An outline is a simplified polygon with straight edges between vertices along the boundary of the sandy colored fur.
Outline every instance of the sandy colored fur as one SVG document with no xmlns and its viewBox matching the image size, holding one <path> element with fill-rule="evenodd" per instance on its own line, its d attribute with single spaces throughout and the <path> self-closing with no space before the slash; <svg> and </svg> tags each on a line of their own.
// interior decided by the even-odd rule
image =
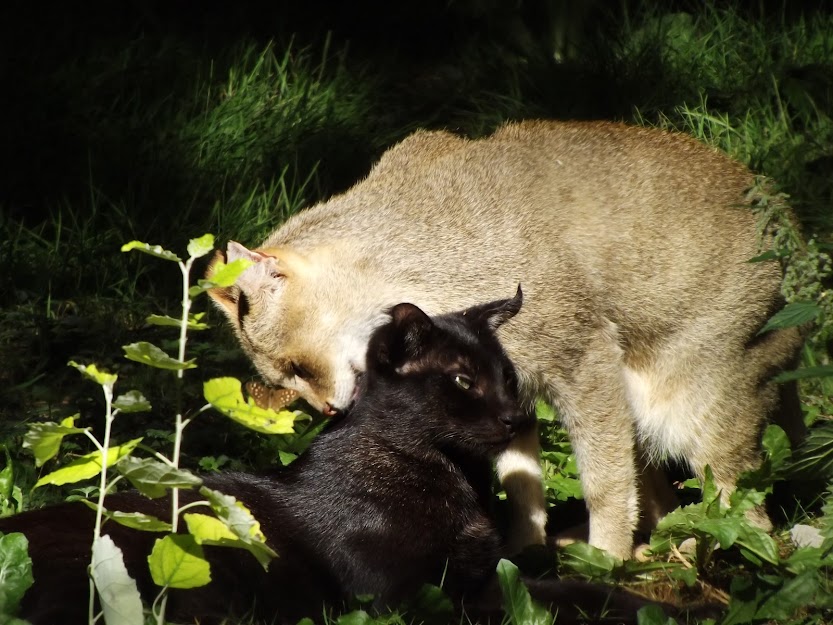
<svg viewBox="0 0 833 625">
<path fill-rule="evenodd" d="M 669 454 L 689 463 L 699 475 L 710 463 L 720 486 L 730 491 L 739 472 L 759 462 L 758 439 L 765 420 L 777 410 L 777 390 L 769 377 L 792 361 L 801 342 L 797 332 L 786 330 L 756 338 L 756 333 L 779 306 L 781 272 L 777 262 L 746 263 L 760 252 L 754 216 L 745 198 L 754 178 L 744 166 L 686 136 L 612 123 L 526 122 L 506 126 L 484 140 L 470 141 L 442 132 L 417 132 L 384 154 L 367 178 L 345 193 L 293 216 L 262 244 L 261 248 L 291 249 L 301 270 L 267 293 L 251 292 L 250 310 L 237 334 L 263 376 L 272 383 L 296 388 L 317 405 L 342 405 L 351 392 L 355 371 L 362 369 L 362 344 L 390 306 L 408 300 L 433 315 L 508 296 L 521 283 L 525 294 L 524 310 L 500 330 L 500 338 L 517 367 L 529 402 L 542 393 L 559 407 L 575 449 L 590 514 L 590 542 L 627 557 L 640 512 L 637 451 L 653 461 Z M 529 466 L 537 448 L 531 440 L 517 442 L 517 461 L 498 463 L 499 472 L 516 504 L 520 542 L 543 540 L 541 488 Z M 307 359 L 316 379 L 298 381 L 286 373 L 286 358 Z"/>
</svg>

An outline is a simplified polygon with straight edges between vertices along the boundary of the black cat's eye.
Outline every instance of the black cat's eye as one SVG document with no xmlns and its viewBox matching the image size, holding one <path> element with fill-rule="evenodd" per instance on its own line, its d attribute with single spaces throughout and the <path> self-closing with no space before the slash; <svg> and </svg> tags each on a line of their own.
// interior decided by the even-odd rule
<svg viewBox="0 0 833 625">
<path fill-rule="evenodd" d="M 454 374 L 453 379 L 454 383 L 460 388 L 464 390 L 468 390 L 472 387 L 473 383 L 472 379 L 464 375 L 460 374 Z"/>
<path fill-rule="evenodd" d="M 300 379 L 308 379 L 312 377 L 311 373 L 305 368 L 299 364 L 291 360 L 290 367 L 291 373 L 296 377 Z"/>
</svg>

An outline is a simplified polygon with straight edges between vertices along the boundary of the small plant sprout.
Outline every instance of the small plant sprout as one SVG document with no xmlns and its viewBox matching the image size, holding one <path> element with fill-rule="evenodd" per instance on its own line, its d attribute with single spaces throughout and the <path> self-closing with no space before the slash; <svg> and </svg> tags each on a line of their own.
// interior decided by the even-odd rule
<svg viewBox="0 0 833 625">
<path fill-rule="evenodd" d="M 180 382 L 174 426 L 173 449 L 170 458 L 156 451 L 151 459 L 133 456 L 141 437 L 120 445 L 111 445 L 112 423 L 118 414 L 151 410 L 150 403 L 135 389 L 113 400 L 117 375 L 99 370 L 96 366 L 69 362 L 87 378 L 100 385 L 105 396 L 105 428 L 100 442 L 88 427 L 76 427 L 77 414 L 57 423 L 37 423 L 26 433 L 23 444 L 33 452 L 38 467 L 57 455 L 64 436 L 82 434 L 92 441 L 95 450 L 40 478 L 34 486 L 70 484 L 100 475 L 96 502 L 82 501 L 96 512 L 90 573 L 89 625 L 102 618 L 107 625 L 143 625 L 143 607 L 135 581 L 129 577 L 120 549 L 101 530 L 106 519 L 137 530 L 167 533 L 156 541 L 148 560 L 152 580 L 162 588 L 150 607 L 156 624 L 164 625 L 169 588 L 195 588 L 211 581 L 209 564 L 203 552 L 203 545 L 230 546 L 248 550 L 265 569 L 276 553 L 267 546 L 259 525 L 247 508 L 233 498 L 202 486 L 202 479 L 179 466 L 183 433 L 194 417 L 212 407 L 249 428 L 268 434 L 292 434 L 296 418 L 310 418 L 303 413 L 262 408 L 243 396 L 240 382 L 232 377 L 205 381 L 203 394 L 208 403 L 188 417 L 182 409 L 182 386 Z M 189 242 L 187 261 L 159 246 L 133 241 L 123 246 L 122 251 L 137 250 L 178 264 L 182 278 L 182 315 L 178 318 L 153 314 L 146 319 L 149 324 L 179 328 L 178 354 L 175 358 L 149 342 L 138 342 L 123 347 L 126 358 L 149 366 L 175 372 L 178 380 L 183 381 L 185 370 L 196 368 L 195 360 L 186 360 L 187 332 L 207 329 L 203 313 L 191 314 L 192 299 L 211 288 L 231 285 L 250 262 L 242 260 L 220 265 L 209 280 L 200 280 L 197 286 L 190 286 L 190 271 L 195 260 L 213 251 L 214 236 L 207 234 Z M 168 522 L 147 514 L 107 511 L 104 497 L 124 478 L 149 499 L 171 494 L 171 518 Z M 179 489 L 198 488 L 204 499 L 180 506 Z M 214 516 L 185 511 L 198 506 L 209 507 Z M 0 488 L 11 473 L 11 462 L 0 476 Z M 96 591 L 101 605 L 101 613 L 95 611 Z M 119 474 L 108 480 L 111 469 Z"/>
</svg>

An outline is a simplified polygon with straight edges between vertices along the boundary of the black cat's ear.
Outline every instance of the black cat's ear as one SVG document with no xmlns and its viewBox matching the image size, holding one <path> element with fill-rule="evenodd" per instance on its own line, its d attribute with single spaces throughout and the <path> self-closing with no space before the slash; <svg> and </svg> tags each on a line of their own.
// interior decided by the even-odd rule
<svg viewBox="0 0 833 625">
<path fill-rule="evenodd" d="M 490 330 L 494 332 L 504 323 L 516 315 L 520 309 L 523 301 L 523 293 L 519 283 L 515 296 L 510 299 L 497 300 L 492 302 L 472 307 L 462 313 L 473 322 L 485 324 Z"/>
<path fill-rule="evenodd" d="M 376 352 L 377 361 L 381 364 L 398 367 L 409 360 L 419 357 L 423 352 L 434 325 L 431 319 L 417 306 L 407 303 L 401 303 L 393 307 L 390 311 L 391 321 L 382 330 L 380 334 Z"/>
</svg>

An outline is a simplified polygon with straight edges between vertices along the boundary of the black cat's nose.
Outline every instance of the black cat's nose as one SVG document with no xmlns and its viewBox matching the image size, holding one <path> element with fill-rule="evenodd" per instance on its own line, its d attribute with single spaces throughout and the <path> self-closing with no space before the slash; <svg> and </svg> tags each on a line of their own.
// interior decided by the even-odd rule
<svg viewBox="0 0 833 625">
<path fill-rule="evenodd" d="M 507 427 L 511 431 L 516 431 L 525 419 L 523 413 L 510 412 L 512 413 L 503 413 L 498 417 L 499 421 Z"/>
</svg>

